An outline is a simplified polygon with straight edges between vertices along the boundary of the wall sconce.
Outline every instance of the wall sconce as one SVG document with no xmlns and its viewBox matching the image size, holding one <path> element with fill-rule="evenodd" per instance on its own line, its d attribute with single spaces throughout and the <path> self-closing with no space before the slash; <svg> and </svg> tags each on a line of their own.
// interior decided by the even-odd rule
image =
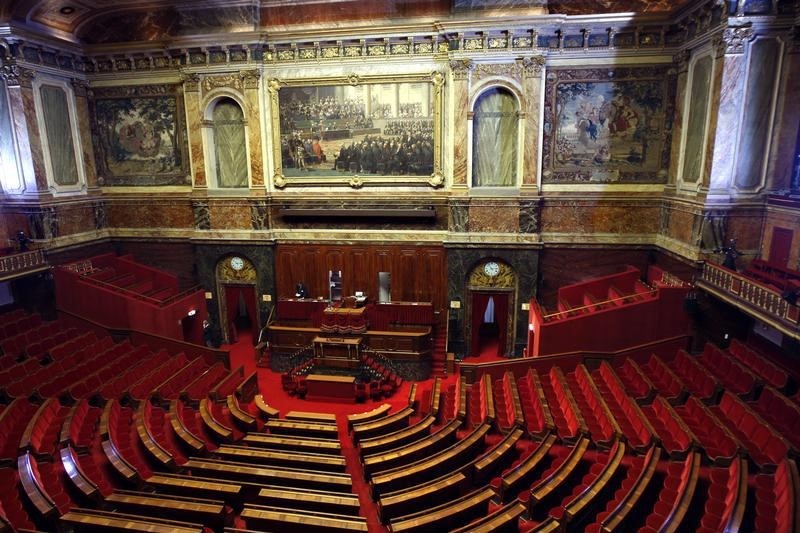
<svg viewBox="0 0 800 533">
<path fill-rule="evenodd" d="M 187 314 L 187 316 L 191 317 L 196 315 L 197 311 L 196 309 L 190 309 Z"/>
<path fill-rule="evenodd" d="M 270 294 L 263 294 L 262 297 L 262 301 L 265 302 L 271 302 L 272 300 L 272 295 Z"/>
<path fill-rule="evenodd" d="M 521 303 L 521 310 L 525 311 L 529 311 L 530 309 L 530 303 L 528 302 L 525 302 Z"/>
<path fill-rule="evenodd" d="M 450 309 L 460 309 L 461 307 L 461 301 L 459 300 L 453 300 L 451 301 L 450 302 Z"/>
<path fill-rule="evenodd" d="M 208 300 L 212 300 L 213 298 L 213 293 L 209 291 L 206 291 L 204 294 L 205 299 Z"/>
</svg>

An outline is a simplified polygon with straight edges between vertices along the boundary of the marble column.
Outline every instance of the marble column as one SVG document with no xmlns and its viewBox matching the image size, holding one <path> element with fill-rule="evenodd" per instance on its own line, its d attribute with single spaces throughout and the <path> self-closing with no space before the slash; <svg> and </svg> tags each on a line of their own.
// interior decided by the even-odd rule
<svg viewBox="0 0 800 533">
<path fill-rule="evenodd" d="M 206 173 L 202 131 L 203 112 L 200 108 L 200 76 L 196 74 L 189 74 L 184 76 L 184 100 L 186 111 L 187 132 L 190 150 L 190 162 L 193 178 L 193 188 L 198 189 L 206 189 L 208 185 Z"/>
<path fill-rule="evenodd" d="M 261 123 L 261 111 L 259 90 L 261 75 L 260 70 L 248 70 L 240 73 L 243 83 L 243 90 L 245 98 L 245 118 L 248 124 L 250 169 L 251 173 L 251 183 L 253 189 L 263 189 L 265 184 L 264 177 L 264 168 L 262 152 Z"/>
<path fill-rule="evenodd" d="M 453 189 L 467 189 L 467 171 L 468 137 L 467 133 L 469 105 L 469 91 L 470 75 L 474 66 L 472 61 L 468 59 L 450 61 L 450 67 L 452 78 L 452 95 L 454 103 L 453 114 L 453 145 L 454 149 L 453 172 Z"/>
<path fill-rule="evenodd" d="M 41 137 L 36 116 L 32 83 L 35 73 L 16 64 L 12 63 L 3 65 L 2 74 L 6 82 L 7 92 L 9 103 L 9 112 L 16 137 L 17 145 L 17 158 L 22 172 L 21 181 L 21 192 L 26 195 L 40 195 L 48 193 L 48 187 L 42 150 Z"/>
<path fill-rule="evenodd" d="M 675 110 L 673 121 L 672 138 L 668 179 L 665 189 L 675 189 L 679 172 L 680 160 L 683 149 L 682 144 L 683 118 L 689 110 L 684 108 L 685 102 L 685 97 L 688 80 L 688 69 L 691 52 L 687 50 L 683 50 L 674 56 L 674 60 L 678 67 L 678 71 L 676 91 Z"/>
<path fill-rule="evenodd" d="M 706 170 L 703 176 L 703 185 L 701 189 L 708 196 L 728 197 L 733 182 L 736 142 L 740 131 L 741 107 L 744 103 L 744 84 L 747 68 L 747 60 L 745 55 L 746 43 L 754 35 L 751 27 L 729 27 L 714 38 L 714 45 L 717 55 L 712 76 L 712 99 L 709 111 L 710 115 L 709 128 L 709 144 L 706 154 Z"/>
<path fill-rule="evenodd" d="M 88 101 L 89 91 L 87 82 L 83 80 L 72 79 L 72 84 L 75 97 L 76 107 L 76 117 L 80 138 L 79 140 L 82 153 L 86 184 L 89 190 L 98 189 L 95 155 L 93 149 Z"/>
<path fill-rule="evenodd" d="M 536 194 L 538 190 L 539 163 L 541 140 L 540 134 L 543 108 L 540 104 L 543 90 L 542 77 L 545 60 L 544 56 L 535 56 L 522 58 L 523 88 L 525 97 L 523 113 L 524 121 L 524 144 L 522 148 L 523 162 L 521 192 L 527 194 Z"/>
</svg>

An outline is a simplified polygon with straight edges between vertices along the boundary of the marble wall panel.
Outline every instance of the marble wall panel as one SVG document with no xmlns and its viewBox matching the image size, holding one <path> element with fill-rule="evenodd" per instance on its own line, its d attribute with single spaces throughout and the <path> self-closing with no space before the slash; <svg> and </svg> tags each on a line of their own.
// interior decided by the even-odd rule
<svg viewBox="0 0 800 533">
<path fill-rule="evenodd" d="M 737 242 L 737 249 L 744 251 L 751 251 L 755 250 L 756 254 L 760 251 L 761 243 L 762 229 L 764 225 L 764 218 L 759 212 L 749 211 L 739 211 L 735 210 L 728 215 L 727 233 L 728 239 L 735 238 Z"/>
<path fill-rule="evenodd" d="M 690 244 L 694 244 L 694 233 L 693 231 L 696 215 L 691 212 L 682 210 L 672 209 L 667 214 L 668 217 L 666 229 L 666 236 L 684 243 Z"/>
<path fill-rule="evenodd" d="M 731 183 L 736 156 L 737 132 L 739 132 L 741 111 L 743 103 L 742 87 L 746 73 L 746 56 L 741 55 L 727 55 L 721 60 L 715 62 L 712 104 L 710 108 L 711 120 L 709 127 L 709 148 L 706 152 L 706 167 L 709 171 L 709 189 L 714 190 L 727 190 Z"/>
<path fill-rule="evenodd" d="M 57 207 L 56 212 L 59 223 L 59 235 L 64 236 L 83 233 L 95 230 L 95 223 L 94 208 L 92 204 L 84 203 L 79 204 L 66 205 Z"/>
<path fill-rule="evenodd" d="M 211 202 L 209 206 L 211 229 L 239 229 L 250 230 L 252 226 L 250 205 L 248 203 L 230 202 L 223 203 Z"/>
<path fill-rule="evenodd" d="M 510 206 L 499 204 L 484 204 L 476 205 L 474 202 L 469 209 L 469 232 L 476 232 L 505 233 L 515 233 L 519 231 L 519 209 L 516 205 Z"/>
<path fill-rule="evenodd" d="M 35 181 L 34 190 L 43 191 L 48 189 L 42 146 L 42 138 L 35 112 L 36 106 L 33 92 L 31 86 L 23 85 L 20 90 L 22 109 L 13 109 L 12 114 L 14 115 L 17 138 L 28 138 L 32 164 Z M 30 183 L 25 186 L 29 192 L 33 192 Z M 18 102 L 12 101 L 12 106 Z"/>
<path fill-rule="evenodd" d="M 704 56 L 693 65 L 692 72 L 687 128 L 682 173 L 682 181 L 696 183 L 701 177 L 701 170 L 704 157 L 704 151 L 708 108 L 710 95 L 709 94 L 711 79 L 713 60 L 711 56 Z"/>
<path fill-rule="evenodd" d="M 108 225 L 113 228 L 156 228 L 189 229 L 193 227 L 194 221 L 191 203 L 187 201 L 160 202 L 153 201 L 110 200 L 107 205 Z"/>
<path fill-rule="evenodd" d="M 605 205 L 593 206 L 580 202 L 573 202 L 556 205 L 545 205 L 542 209 L 542 232 L 587 234 L 594 233 L 635 234 L 654 234 L 658 232 L 659 223 L 660 207 L 641 205 Z"/>
</svg>

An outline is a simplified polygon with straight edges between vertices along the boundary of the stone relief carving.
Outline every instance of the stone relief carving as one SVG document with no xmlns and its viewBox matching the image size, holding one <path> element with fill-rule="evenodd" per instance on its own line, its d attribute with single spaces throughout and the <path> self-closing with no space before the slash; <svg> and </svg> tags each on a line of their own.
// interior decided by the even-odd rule
<svg viewBox="0 0 800 533">
<path fill-rule="evenodd" d="M 753 38 L 754 34 L 752 27 L 746 26 L 741 27 L 731 27 L 725 28 L 722 34 L 715 37 L 713 43 L 718 56 L 729 54 L 744 54 L 746 43 Z"/>
</svg>

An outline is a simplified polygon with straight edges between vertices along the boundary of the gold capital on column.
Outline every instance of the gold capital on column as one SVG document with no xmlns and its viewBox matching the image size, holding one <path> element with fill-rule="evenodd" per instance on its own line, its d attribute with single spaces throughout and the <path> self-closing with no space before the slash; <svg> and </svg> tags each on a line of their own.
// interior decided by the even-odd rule
<svg viewBox="0 0 800 533">
<path fill-rule="evenodd" d="M 450 60 L 450 68 L 453 74 L 454 80 L 467 80 L 469 76 L 470 71 L 474 69 L 474 64 L 472 60 L 466 59 L 460 59 L 456 60 Z"/>
</svg>

